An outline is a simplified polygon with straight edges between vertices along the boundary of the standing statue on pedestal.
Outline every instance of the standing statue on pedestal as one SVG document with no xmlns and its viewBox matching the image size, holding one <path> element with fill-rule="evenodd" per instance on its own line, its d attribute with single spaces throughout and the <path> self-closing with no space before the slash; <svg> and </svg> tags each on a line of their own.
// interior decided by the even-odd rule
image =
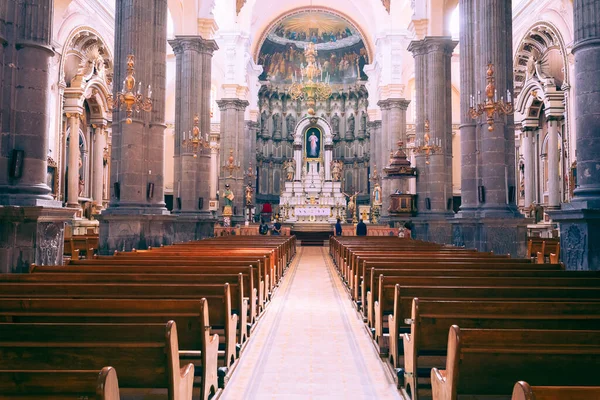
<svg viewBox="0 0 600 400">
<path fill-rule="evenodd" d="M 253 193 L 253 189 L 251 185 L 251 183 L 248 183 L 245 189 L 245 196 L 246 206 L 252 206 L 253 204 L 253 197 L 252 199 Z"/>
<path fill-rule="evenodd" d="M 355 131 L 355 118 L 353 114 L 350 114 L 350 117 L 348 118 L 348 122 L 347 137 L 354 137 Z"/>
<path fill-rule="evenodd" d="M 333 118 L 332 116 L 331 123 L 333 132 L 333 136 L 337 138 L 339 137 L 339 131 L 340 119 L 338 115 L 336 114 L 334 114 Z"/>
<path fill-rule="evenodd" d="M 372 204 L 375 206 L 382 206 L 381 189 L 379 183 L 375 183 L 372 195 Z"/>
<path fill-rule="evenodd" d="M 343 162 L 340 160 L 335 160 L 337 161 L 332 161 L 331 167 L 331 171 L 332 181 L 337 182 L 341 181 L 343 166 Z"/>
<path fill-rule="evenodd" d="M 286 181 L 290 182 L 294 181 L 295 175 L 295 161 L 294 159 L 290 159 L 284 163 L 284 168 L 286 176 Z"/>
<path fill-rule="evenodd" d="M 225 189 L 223 193 L 224 204 L 223 215 L 225 216 L 229 216 L 233 215 L 233 202 L 235 197 L 233 193 L 230 188 L 230 184 L 226 184 Z"/>
<path fill-rule="evenodd" d="M 294 132 L 296 124 L 296 120 L 294 116 L 290 114 L 286 117 L 286 121 L 287 133 L 289 138 L 292 139 L 294 138 Z"/>
</svg>

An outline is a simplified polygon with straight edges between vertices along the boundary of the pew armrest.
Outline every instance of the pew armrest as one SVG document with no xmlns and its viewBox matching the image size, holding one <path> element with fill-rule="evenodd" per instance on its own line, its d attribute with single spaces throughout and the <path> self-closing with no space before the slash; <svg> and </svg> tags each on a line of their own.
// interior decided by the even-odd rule
<svg viewBox="0 0 600 400">
<path fill-rule="evenodd" d="M 96 389 L 96 394 L 99 399 L 106 400 L 120 400 L 119 388 L 118 383 L 117 375 L 115 369 L 111 367 L 104 367 L 100 372 L 98 376 L 97 384 Z"/>
</svg>

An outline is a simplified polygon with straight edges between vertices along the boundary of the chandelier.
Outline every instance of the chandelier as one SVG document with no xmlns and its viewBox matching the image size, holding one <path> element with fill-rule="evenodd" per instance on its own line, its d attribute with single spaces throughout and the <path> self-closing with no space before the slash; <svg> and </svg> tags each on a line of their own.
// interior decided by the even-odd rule
<svg viewBox="0 0 600 400">
<path fill-rule="evenodd" d="M 510 115 L 514 113 L 514 109 L 511 92 L 507 89 L 506 93 L 507 99 L 506 104 L 504 101 L 504 96 L 500 97 L 500 101 L 498 101 L 498 94 L 495 86 L 494 65 L 489 62 L 487 70 L 486 100 L 481 104 L 481 93 L 479 90 L 477 94 L 477 99 L 472 94 L 470 97 L 470 106 L 469 111 L 472 118 L 475 119 L 484 114 L 487 116 L 488 130 L 490 132 L 494 131 L 494 119 L 496 115 Z"/>
<path fill-rule="evenodd" d="M 138 112 L 143 111 L 150 112 L 152 109 L 152 92 L 151 85 L 148 85 L 147 97 L 142 96 L 142 82 L 138 83 L 137 94 L 135 91 L 136 82 L 134 74 L 135 74 L 135 56 L 131 54 L 127 56 L 127 75 L 123 82 L 123 86 L 122 91 L 117 93 L 114 105 L 118 108 L 123 108 L 126 112 L 126 123 L 131 125 L 133 112 L 134 111 Z"/>
<path fill-rule="evenodd" d="M 428 118 L 425 121 L 425 130 L 424 139 L 422 143 L 420 139 L 417 139 L 413 152 L 416 154 L 425 154 L 426 160 L 426 164 L 429 165 L 430 163 L 430 154 L 439 154 L 442 149 L 441 144 L 441 140 L 438 138 L 431 141 L 430 134 L 430 124 Z"/>
<path fill-rule="evenodd" d="M 300 80 L 297 80 L 296 73 L 294 73 L 293 82 L 289 90 L 292 100 L 306 100 L 309 115 L 314 116 L 315 114 L 316 100 L 323 101 L 328 99 L 332 94 L 332 89 L 329 83 L 330 79 L 329 72 L 324 77 L 324 72 L 320 64 L 315 60 L 318 54 L 313 43 L 309 43 L 304 52 L 307 65 L 301 64 L 301 75 Z"/>
</svg>

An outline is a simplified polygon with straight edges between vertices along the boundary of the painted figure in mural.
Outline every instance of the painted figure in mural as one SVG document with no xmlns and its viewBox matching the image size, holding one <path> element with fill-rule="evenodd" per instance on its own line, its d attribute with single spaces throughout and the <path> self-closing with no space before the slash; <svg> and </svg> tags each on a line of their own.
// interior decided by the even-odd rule
<svg viewBox="0 0 600 400">
<path fill-rule="evenodd" d="M 289 114 L 286 118 L 286 122 L 287 132 L 290 138 L 293 138 L 294 134 L 295 127 L 296 125 L 296 121 L 295 117 L 291 114 Z"/>
<path fill-rule="evenodd" d="M 372 203 L 373 205 L 378 206 L 382 205 L 381 190 L 379 183 L 375 183 L 372 196 Z"/>
<path fill-rule="evenodd" d="M 233 206 L 233 202 L 235 197 L 233 193 L 230 188 L 230 185 L 228 184 L 225 185 L 225 190 L 223 193 L 223 195 L 225 206 Z"/>
<path fill-rule="evenodd" d="M 253 204 L 252 197 L 253 193 L 253 189 L 250 183 L 248 183 L 245 190 L 245 195 L 246 205 L 248 206 L 252 206 Z"/>
<path fill-rule="evenodd" d="M 332 180 L 335 182 L 339 182 L 341 179 L 343 166 L 343 162 L 340 160 L 335 160 L 337 161 L 332 161 L 331 167 L 332 171 L 331 172 Z"/>
<path fill-rule="evenodd" d="M 286 176 L 286 181 L 290 181 L 288 182 L 294 181 L 295 173 L 295 161 L 294 159 L 290 159 L 284 163 L 284 168 Z"/>
<path fill-rule="evenodd" d="M 308 152 L 308 156 L 311 157 L 315 157 L 315 158 L 319 156 L 319 146 L 318 148 L 319 141 L 319 137 L 316 135 L 314 130 L 313 130 L 308 138 L 308 142 L 310 143 L 310 148 Z"/>
</svg>

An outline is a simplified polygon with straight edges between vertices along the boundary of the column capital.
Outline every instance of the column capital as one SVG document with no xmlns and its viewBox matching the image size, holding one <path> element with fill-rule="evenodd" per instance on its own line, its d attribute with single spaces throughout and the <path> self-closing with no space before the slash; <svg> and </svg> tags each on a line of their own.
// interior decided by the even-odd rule
<svg viewBox="0 0 600 400">
<path fill-rule="evenodd" d="M 200 36 L 194 35 L 179 35 L 174 38 L 168 41 L 176 55 L 181 54 L 187 51 L 194 51 L 200 53 L 208 54 L 212 56 L 214 52 L 220 48 L 218 46 L 215 40 L 209 39 L 205 39 Z"/>
<path fill-rule="evenodd" d="M 249 104 L 249 102 L 245 100 L 234 98 L 227 98 L 229 99 L 225 99 L 217 100 L 217 106 L 218 104 L 220 110 L 223 111 L 229 109 L 235 109 L 239 111 L 244 111 Z"/>
<path fill-rule="evenodd" d="M 384 100 L 380 100 L 377 104 L 382 110 L 389 110 L 393 108 L 401 108 L 399 109 L 406 111 L 410 103 L 410 100 L 403 99 L 399 98 L 389 98 Z"/>
<path fill-rule="evenodd" d="M 78 111 L 66 111 L 65 109 L 65 114 L 67 118 L 71 119 L 72 118 L 76 118 L 80 120 L 81 120 L 82 116 L 82 113 Z"/>
<path fill-rule="evenodd" d="M 446 36 L 427 36 L 423 41 L 427 53 L 437 52 L 441 52 L 447 56 L 451 56 L 453 52 L 455 47 L 458 45 L 458 41 L 452 39 L 452 37 Z"/>
<path fill-rule="evenodd" d="M 412 53 L 414 57 L 425 55 L 427 51 L 427 47 L 425 44 L 424 40 L 419 40 L 410 42 L 408 47 L 407 50 Z"/>
</svg>

